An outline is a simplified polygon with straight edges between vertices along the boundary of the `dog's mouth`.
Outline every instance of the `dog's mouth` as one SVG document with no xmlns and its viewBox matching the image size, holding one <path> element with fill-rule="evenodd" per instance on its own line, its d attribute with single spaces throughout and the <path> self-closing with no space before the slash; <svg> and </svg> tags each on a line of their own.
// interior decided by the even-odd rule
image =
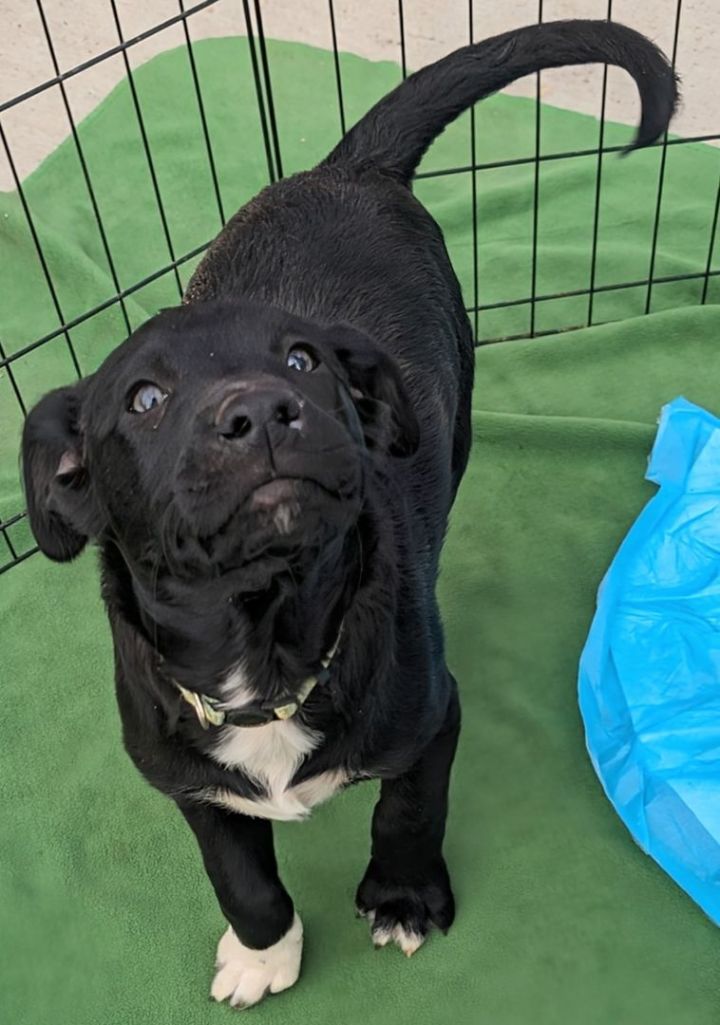
<svg viewBox="0 0 720 1025">
<path fill-rule="evenodd" d="M 264 482 L 256 487 L 238 503 L 232 506 L 223 520 L 208 533 L 197 534 L 197 542 L 208 558 L 223 561 L 229 559 L 234 565 L 239 556 L 242 562 L 252 560 L 269 548 L 278 550 L 284 547 L 296 548 L 316 534 L 318 517 L 334 519 L 330 509 L 340 503 L 341 497 L 314 479 L 297 477 L 275 477 Z"/>
<path fill-rule="evenodd" d="M 299 503 L 303 485 L 328 491 L 314 481 L 303 478 L 279 477 L 268 481 L 258 486 L 242 504 L 240 509 L 246 508 L 250 513 L 263 511 L 270 512 L 283 505 Z"/>
<path fill-rule="evenodd" d="M 252 531 L 253 526 L 259 527 L 264 534 L 268 528 L 275 531 L 280 538 L 296 532 L 302 520 L 310 499 L 314 499 L 315 504 L 323 491 L 322 500 L 327 500 L 329 492 L 315 481 L 301 478 L 282 477 L 270 480 L 254 489 L 240 508 L 239 515 L 247 518 L 247 524 Z"/>
<path fill-rule="evenodd" d="M 192 493 L 194 508 L 186 509 L 175 529 L 161 542 L 163 552 L 168 553 L 170 573 L 179 578 L 193 579 L 225 577 L 229 580 L 241 573 L 244 581 L 257 577 L 263 586 L 273 574 L 289 567 L 295 572 L 337 536 L 346 532 L 356 520 L 362 504 L 362 475 L 351 465 L 346 471 L 320 479 L 320 474 L 263 474 L 251 488 L 228 476 L 220 493 L 214 495 L 208 486 L 202 494 L 197 486 Z"/>
</svg>

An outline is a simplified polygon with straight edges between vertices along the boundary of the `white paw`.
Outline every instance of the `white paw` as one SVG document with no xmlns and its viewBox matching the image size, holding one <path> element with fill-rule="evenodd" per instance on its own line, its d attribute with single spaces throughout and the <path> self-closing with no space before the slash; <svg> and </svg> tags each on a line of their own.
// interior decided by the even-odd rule
<svg viewBox="0 0 720 1025">
<path fill-rule="evenodd" d="M 362 917 L 367 917 L 371 926 L 371 934 L 373 943 L 376 948 L 384 947 L 393 941 L 407 957 L 411 957 L 425 941 L 426 935 L 404 927 L 399 923 L 392 925 L 375 925 L 376 912 L 372 910 Z"/>
<path fill-rule="evenodd" d="M 211 996 L 218 1001 L 228 1000 L 231 1005 L 238 1008 L 249 1007 L 259 1002 L 268 992 L 277 993 L 292 986 L 299 976 L 302 951 L 303 928 L 299 916 L 295 914 L 291 927 L 281 940 L 269 948 L 256 950 L 243 946 L 230 926 L 219 941 L 216 958 L 216 972 L 211 989 Z"/>
</svg>

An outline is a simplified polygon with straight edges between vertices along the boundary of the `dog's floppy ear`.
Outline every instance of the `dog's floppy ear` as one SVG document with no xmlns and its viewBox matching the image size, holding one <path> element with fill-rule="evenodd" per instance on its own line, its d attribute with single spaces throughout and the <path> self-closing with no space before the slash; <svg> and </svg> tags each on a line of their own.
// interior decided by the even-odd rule
<svg viewBox="0 0 720 1025">
<path fill-rule="evenodd" d="M 25 423 L 22 441 L 22 467 L 29 519 L 32 531 L 40 548 L 49 558 L 60 562 L 71 560 L 80 553 L 96 527 L 89 477 L 84 464 L 84 446 L 79 424 L 81 403 L 85 385 L 84 381 L 74 386 L 61 388 L 47 394 L 31 411 Z"/>
<path fill-rule="evenodd" d="M 330 332 L 332 347 L 337 358 L 348 376 L 351 394 L 363 428 L 366 443 L 369 448 L 382 448 L 392 456 L 405 457 L 414 455 L 419 443 L 419 427 L 396 361 L 378 347 L 366 336 L 354 329 L 344 328 Z"/>
</svg>

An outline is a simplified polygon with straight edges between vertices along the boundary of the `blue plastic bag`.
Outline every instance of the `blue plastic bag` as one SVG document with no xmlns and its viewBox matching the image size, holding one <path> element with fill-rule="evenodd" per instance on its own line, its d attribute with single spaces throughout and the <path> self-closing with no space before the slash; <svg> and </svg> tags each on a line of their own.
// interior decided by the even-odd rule
<svg viewBox="0 0 720 1025">
<path fill-rule="evenodd" d="M 701 906 L 714 923 L 720 924 L 720 420 L 680 397 L 664 408 L 646 476 L 661 487 L 634 524 L 620 548 L 600 588 L 597 609 L 580 662 L 579 696 L 589 754 L 609 799 L 639 845 Z"/>
</svg>

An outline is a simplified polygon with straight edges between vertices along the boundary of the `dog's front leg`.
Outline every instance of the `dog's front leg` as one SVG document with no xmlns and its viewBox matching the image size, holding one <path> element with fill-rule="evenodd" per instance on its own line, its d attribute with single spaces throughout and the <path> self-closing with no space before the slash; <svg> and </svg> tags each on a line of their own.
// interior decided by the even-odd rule
<svg viewBox="0 0 720 1025">
<path fill-rule="evenodd" d="M 293 985 L 299 976 L 302 950 L 302 924 L 279 877 L 273 845 L 272 827 L 269 821 L 231 812 L 216 806 L 178 802 L 180 809 L 197 838 L 206 870 L 229 927 L 220 940 L 217 950 L 216 971 L 210 994 L 218 1001 L 227 1000 L 235 1007 L 247 1007 L 257 1003 L 268 993 L 277 993 Z"/>
<path fill-rule="evenodd" d="M 375 809 L 372 827 L 372 857 L 356 895 L 357 910 L 370 920 L 373 941 L 378 947 L 394 941 L 409 957 L 422 944 L 432 924 L 445 931 L 453 924 L 455 905 L 449 877 L 442 853 L 446 817 L 449 779 L 460 728 L 459 704 L 454 693 L 443 727 L 410 770 L 399 777 L 382 781 L 380 799 Z"/>
</svg>

